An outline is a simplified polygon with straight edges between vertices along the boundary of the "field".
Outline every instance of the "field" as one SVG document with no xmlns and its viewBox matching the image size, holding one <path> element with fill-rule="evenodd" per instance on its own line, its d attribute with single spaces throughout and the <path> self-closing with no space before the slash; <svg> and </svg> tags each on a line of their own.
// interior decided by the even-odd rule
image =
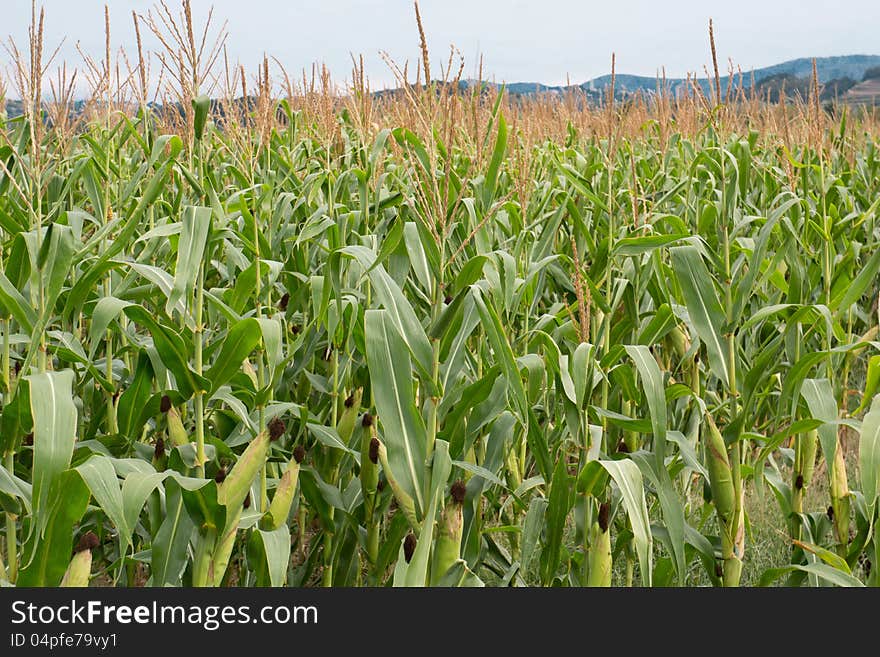
<svg viewBox="0 0 880 657">
<path fill-rule="evenodd" d="M 24 117 L 0 120 L 0 323 L 2 357 L 0 581 L 20 586 L 597 586 L 875 585 L 880 583 L 878 517 L 880 489 L 880 277 L 880 156 L 874 115 L 819 105 L 817 79 L 810 98 L 770 106 L 738 87 L 615 102 L 613 88 L 599 107 L 578 96 L 513 98 L 493 88 L 458 91 L 462 69 L 453 57 L 432 72 L 424 35 L 417 76 L 393 65 L 402 85 L 395 94 L 371 94 L 358 60 L 344 94 L 317 68 L 297 82 L 267 59 L 254 79 L 224 60 L 221 36 L 191 24 L 186 1 L 182 15 L 161 11 L 134 20 L 168 46 L 158 57 L 135 51 L 122 61 L 109 45 L 103 61 L 87 61 L 93 96 L 84 113 L 72 112 L 72 77 L 60 72 L 43 98 L 44 58 L 40 15 L 5 87 L 24 99 Z M 150 103 L 159 61 L 165 103 Z"/>
</svg>

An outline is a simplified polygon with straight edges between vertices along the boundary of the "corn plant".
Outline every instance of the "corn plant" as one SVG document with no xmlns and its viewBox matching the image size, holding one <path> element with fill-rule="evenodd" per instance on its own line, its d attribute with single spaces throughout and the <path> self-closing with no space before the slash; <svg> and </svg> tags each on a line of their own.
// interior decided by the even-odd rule
<svg viewBox="0 0 880 657">
<path fill-rule="evenodd" d="M 110 47 L 92 70 L 95 99 L 75 123 L 46 121 L 42 89 L 42 14 L 37 15 L 15 80 L 26 111 L 0 120 L 0 318 L 2 387 L 0 497 L 6 527 L 0 545 L 0 578 L 20 586 L 472 586 L 859 585 L 879 583 L 880 382 L 877 124 L 872 116 L 822 110 L 816 98 L 767 106 L 740 89 L 632 100 L 591 106 L 584 97 L 516 99 L 487 85 L 464 90 L 453 62 L 432 78 L 424 31 L 416 84 L 400 68 L 397 94 L 371 94 L 357 65 L 350 90 L 336 94 L 325 71 L 296 84 L 281 70 L 285 96 L 275 97 L 268 59 L 254 80 L 222 58 L 223 30 L 214 45 L 195 41 L 189 1 L 178 16 L 162 3 L 134 22 L 153 31 L 167 49 L 153 57 L 139 50 L 128 79 L 118 74 Z M 150 60 L 165 71 L 164 103 L 148 102 Z M 765 560 L 755 538 L 771 532 L 781 548 Z"/>
</svg>

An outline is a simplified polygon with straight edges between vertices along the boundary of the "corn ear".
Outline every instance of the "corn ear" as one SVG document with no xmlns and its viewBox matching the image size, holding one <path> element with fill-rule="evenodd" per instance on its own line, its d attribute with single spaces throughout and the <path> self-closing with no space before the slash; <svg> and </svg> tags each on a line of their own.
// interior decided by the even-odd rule
<svg viewBox="0 0 880 657">
<path fill-rule="evenodd" d="M 434 548 L 434 556 L 432 574 L 433 583 L 437 583 L 459 558 L 461 549 L 463 526 L 462 502 L 464 498 L 465 487 L 462 482 L 456 482 L 453 486 L 453 498 L 442 511 L 438 528 L 438 534 Z"/>
<path fill-rule="evenodd" d="M 590 534 L 590 551 L 588 557 L 588 575 L 587 586 L 594 587 L 611 587 L 612 559 L 610 532 L 608 528 L 603 531 L 598 522 L 593 522 Z"/>
<path fill-rule="evenodd" d="M 213 586 L 219 586 L 221 583 L 229 563 L 234 545 L 243 508 L 240 507 L 233 517 L 227 520 L 227 526 L 217 542 L 212 559 L 210 563 L 207 584 Z"/>
<path fill-rule="evenodd" d="M 707 415 L 708 431 L 704 433 L 706 440 L 706 464 L 709 475 L 711 492 L 719 524 L 722 552 L 722 581 L 725 586 L 737 586 L 740 580 L 742 568 L 742 556 L 744 549 L 744 518 L 742 510 L 742 491 L 738 492 L 734 480 L 733 467 L 739 467 L 738 463 L 731 463 L 723 437 L 711 417 Z"/>
<path fill-rule="evenodd" d="M 716 512 L 723 524 L 729 525 L 733 519 L 736 509 L 736 497 L 731 468 L 724 439 L 711 417 L 707 416 L 708 430 L 705 434 L 706 442 L 706 464 L 709 475 L 711 492 Z"/>
<path fill-rule="evenodd" d="M 348 445 L 353 434 L 360 407 L 363 389 L 358 387 L 345 402 L 345 407 L 339 418 L 336 427 L 337 433 L 344 444 Z M 334 449 L 330 449 L 329 459 L 331 467 L 335 469 L 338 465 L 343 455 L 342 450 Z"/>
<path fill-rule="evenodd" d="M 807 487 L 811 484 L 815 470 L 816 458 L 818 450 L 818 431 L 814 429 L 803 436 L 804 440 L 804 446 L 802 452 L 801 470 L 804 480 L 804 486 Z"/>
<path fill-rule="evenodd" d="M 239 458 L 223 482 L 218 487 L 218 501 L 229 509 L 236 510 L 242 505 L 252 483 L 266 460 L 268 454 L 270 443 L 268 432 L 264 430 L 255 438 L 251 442 Z"/>
<path fill-rule="evenodd" d="M 371 517 L 376 497 L 379 478 L 378 455 L 374 461 L 371 451 L 371 443 L 376 437 L 376 429 L 374 424 L 368 428 L 364 428 L 362 432 L 360 451 L 361 455 L 360 474 L 360 480 L 365 504 Z"/>
<path fill-rule="evenodd" d="M 814 429 L 806 433 L 797 435 L 795 449 L 795 467 L 793 473 L 792 496 L 792 511 L 791 532 L 793 537 L 798 538 L 801 532 L 801 521 L 798 515 L 804 512 L 804 500 L 807 489 L 811 484 L 815 468 L 815 464 L 818 447 L 818 431 Z"/>
<path fill-rule="evenodd" d="M 382 441 L 379 441 L 379 460 L 385 473 L 386 478 L 391 488 L 398 505 L 414 530 L 420 530 L 420 525 L 415 510 L 414 500 L 403 489 L 394 476 L 388 462 L 386 447 Z"/>
<path fill-rule="evenodd" d="M 840 499 L 849 495 L 848 481 L 845 462 L 843 452 L 838 442 L 835 452 L 835 461 L 831 473 L 831 486 L 830 490 L 832 498 Z"/>
<path fill-rule="evenodd" d="M 167 456 L 165 450 L 164 440 L 159 436 L 154 447 L 154 454 L 151 462 L 155 470 L 158 472 L 164 471 L 167 466 Z"/>
<path fill-rule="evenodd" d="M 91 550 L 87 549 L 78 552 L 73 556 L 65 573 L 60 584 L 61 587 L 86 587 L 88 586 L 92 562 L 92 557 Z"/>
<path fill-rule="evenodd" d="M 833 520 L 836 540 L 843 554 L 849 541 L 849 530 L 850 498 L 845 460 L 841 446 L 838 442 L 835 452 L 835 460 L 831 472 L 830 493 L 833 512 Z"/>
<path fill-rule="evenodd" d="M 638 432 L 629 430 L 625 430 L 623 436 L 623 442 L 628 452 L 631 453 L 637 451 L 640 446 L 640 440 Z M 629 416 L 632 414 L 632 402 L 629 400 L 624 400 L 622 404 L 622 414 Z"/>
<path fill-rule="evenodd" d="M 676 326 L 668 333 L 668 339 L 674 353 L 680 361 L 684 359 L 691 346 L 691 343 L 687 335 L 680 326 Z"/>
<path fill-rule="evenodd" d="M 259 388 L 259 381 L 256 370 L 249 360 L 245 359 L 242 363 L 242 370 L 247 377 L 251 380 L 255 387 L 255 388 Z"/>
<path fill-rule="evenodd" d="M 261 519 L 260 525 L 263 530 L 273 530 L 277 529 L 286 523 L 292 504 L 298 481 L 300 466 L 295 459 L 291 459 L 279 482 L 268 510 Z"/>
<path fill-rule="evenodd" d="M 372 416 L 366 414 L 362 422 L 360 479 L 364 504 L 364 520 L 367 532 L 367 558 L 372 565 L 378 561 L 379 547 L 379 525 L 378 518 L 374 517 L 378 491 L 379 473 L 378 463 L 379 459 L 378 449 L 379 443 L 376 433 L 376 429 Z"/>
<path fill-rule="evenodd" d="M 511 449 L 506 456 L 507 475 L 506 477 L 508 485 L 512 490 L 516 490 L 522 482 L 518 460 L 515 450 Z M 476 464 L 476 458 L 472 448 L 468 454 L 468 462 Z M 472 475 L 468 472 L 465 472 L 465 479 L 469 480 Z"/>
<path fill-rule="evenodd" d="M 353 433 L 358 415 L 362 397 L 363 389 L 358 387 L 345 402 L 345 409 L 341 415 L 337 424 L 337 432 L 343 443 L 347 445 Z"/>
<path fill-rule="evenodd" d="M 180 447 L 186 445 L 190 442 L 189 437 L 184 427 L 179 413 L 176 408 L 172 406 L 168 411 L 166 415 L 168 432 L 168 436 L 172 444 L 176 447 Z"/>
</svg>

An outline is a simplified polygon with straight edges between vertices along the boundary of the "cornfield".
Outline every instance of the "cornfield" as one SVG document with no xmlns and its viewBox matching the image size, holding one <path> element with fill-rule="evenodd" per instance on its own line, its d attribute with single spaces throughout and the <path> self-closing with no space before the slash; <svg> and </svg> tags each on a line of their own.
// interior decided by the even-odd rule
<svg viewBox="0 0 880 657">
<path fill-rule="evenodd" d="M 72 112 L 74 75 L 63 68 L 44 95 L 43 15 L 35 11 L 27 45 L 7 44 L 15 63 L 1 90 L 14 89 L 24 102 L 24 116 L 0 119 L 0 321 L 2 357 L 0 580 L 19 586 L 506 586 L 877 585 L 880 555 L 880 345 L 878 341 L 880 158 L 875 117 L 820 105 L 818 77 L 811 97 L 769 105 L 740 85 L 616 102 L 613 87 L 601 107 L 576 96 L 515 98 L 492 86 L 460 89 L 462 70 L 454 53 L 434 75 L 422 27 L 417 77 L 389 62 L 402 83 L 397 93 L 372 94 L 358 60 L 344 94 L 317 68 L 297 82 L 267 59 L 254 78 L 226 60 L 223 29 L 194 28 L 186 0 L 179 14 L 163 4 L 135 20 L 139 50 L 129 56 L 111 48 L 84 68 L 93 95 L 83 112 Z M 776 534 L 785 548 L 756 567 L 755 536 Z M 156 55 L 141 51 L 140 29 L 154 33 L 166 48 Z"/>
</svg>

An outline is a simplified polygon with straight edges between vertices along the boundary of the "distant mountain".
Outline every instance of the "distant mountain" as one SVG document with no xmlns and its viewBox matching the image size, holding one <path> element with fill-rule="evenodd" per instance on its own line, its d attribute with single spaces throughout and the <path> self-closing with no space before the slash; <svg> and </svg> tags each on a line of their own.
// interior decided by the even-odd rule
<svg viewBox="0 0 880 657">
<path fill-rule="evenodd" d="M 838 81 L 848 79 L 854 82 L 861 81 L 866 71 L 870 68 L 880 66 L 880 55 L 847 55 L 816 58 L 817 73 L 821 83 L 835 82 L 835 89 L 839 86 Z M 812 58 L 800 58 L 769 66 L 742 72 L 742 82 L 744 87 L 748 88 L 770 78 L 809 79 L 812 75 Z M 505 89 L 513 95 L 529 95 L 537 93 L 560 93 L 577 88 L 592 96 L 599 97 L 606 91 L 611 82 L 611 74 L 606 74 L 577 85 L 565 86 L 551 86 L 533 82 L 518 82 L 505 84 Z M 619 99 L 637 93 L 655 93 L 660 83 L 658 77 L 642 76 L 618 73 L 615 77 L 615 94 Z M 686 78 L 666 78 L 666 86 L 669 91 L 675 93 L 683 89 L 687 83 Z M 708 95 L 712 83 L 702 74 L 696 81 Z M 727 87 L 728 76 L 724 75 L 720 80 L 723 94 Z M 739 84 L 739 72 L 734 74 L 734 84 Z M 469 88 L 476 81 L 467 81 L 462 85 Z"/>
<path fill-rule="evenodd" d="M 867 69 L 880 65 L 880 55 L 849 55 L 840 56 L 816 58 L 817 71 L 820 82 L 824 83 L 834 79 L 847 78 L 861 80 Z M 776 74 L 784 73 L 793 75 L 797 77 L 810 77 L 812 73 L 812 58 L 801 58 L 756 70 L 756 80 Z"/>
<path fill-rule="evenodd" d="M 868 69 L 880 65 L 880 55 L 847 55 L 816 58 L 817 73 L 821 83 L 848 78 L 859 82 Z M 791 76 L 797 78 L 812 78 L 812 58 L 800 58 L 774 65 L 742 72 L 743 87 L 750 88 L 753 80 L 757 85 L 764 79 L 776 76 Z M 615 87 L 630 94 L 639 91 L 648 92 L 656 92 L 659 80 L 655 77 L 627 75 L 616 75 Z M 585 89 L 596 90 L 605 89 L 610 83 L 611 75 L 604 75 L 579 85 Z M 686 79 L 678 78 L 667 78 L 666 82 L 670 91 L 675 92 L 687 83 Z M 697 81 L 707 93 L 710 89 L 710 81 L 701 75 Z M 728 81 L 728 75 L 720 77 L 721 88 L 725 91 Z M 734 84 L 738 84 L 740 73 L 734 73 Z"/>
</svg>

